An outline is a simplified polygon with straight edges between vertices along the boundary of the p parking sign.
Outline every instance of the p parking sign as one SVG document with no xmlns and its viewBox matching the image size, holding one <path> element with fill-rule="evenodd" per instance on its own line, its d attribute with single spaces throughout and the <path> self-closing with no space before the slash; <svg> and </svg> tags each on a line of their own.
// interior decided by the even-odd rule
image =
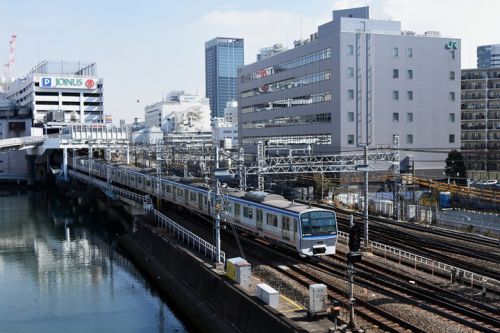
<svg viewBox="0 0 500 333">
<path fill-rule="evenodd" d="M 42 78 L 41 81 L 41 86 L 44 87 L 51 87 L 52 85 L 51 78 Z"/>
</svg>

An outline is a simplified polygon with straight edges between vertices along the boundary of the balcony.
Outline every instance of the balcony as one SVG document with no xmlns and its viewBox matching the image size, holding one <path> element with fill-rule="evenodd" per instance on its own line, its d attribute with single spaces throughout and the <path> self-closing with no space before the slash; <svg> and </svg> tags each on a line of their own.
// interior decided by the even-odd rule
<svg viewBox="0 0 500 333">
<path fill-rule="evenodd" d="M 472 83 L 467 83 L 469 84 L 462 84 L 461 86 L 461 90 L 482 90 L 486 89 L 486 85 L 485 84 L 481 84 L 477 83 L 476 84 Z M 500 83 L 499 86 L 500 88 Z M 493 85 L 492 83 L 491 85 Z"/>
<path fill-rule="evenodd" d="M 469 112 L 467 113 L 462 113 L 461 120 L 464 121 L 470 121 L 485 120 L 485 114 L 483 113 L 475 113 Z M 467 111 L 473 111 L 471 110 L 464 110 Z"/>
<path fill-rule="evenodd" d="M 486 125 L 485 124 L 481 125 L 470 126 L 469 124 L 462 124 L 461 129 L 464 130 L 484 130 L 486 129 Z"/>
<path fill-rule="evenodd" d="M 461 78 L 461 80 L 484 80 L 488 77 L 487 76 L 485 72 L 468 72 L 466 73 L 462 73 Z"/>
<path fill-rule="evenodd" d="M 482 100 L 486 99 L 486 94 L 462 94 L 461 96 L 461 100 L 464 101 L 469 101 Z"/>
<path fill-rule="evenodd" d="M 461 104 L 461 109 L 464 110 L 484 110 L 486 106 L 486 103 L 482 103 L 466 102 Z"/>
</svg>

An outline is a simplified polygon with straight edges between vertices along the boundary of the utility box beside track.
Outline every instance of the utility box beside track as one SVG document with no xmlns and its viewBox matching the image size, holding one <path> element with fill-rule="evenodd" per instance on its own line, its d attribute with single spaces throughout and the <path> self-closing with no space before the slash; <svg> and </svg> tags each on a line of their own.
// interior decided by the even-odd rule
<svg viewBox="0 0 500 333">
<path fill-rule="evenodd" d="M 240 257 L 235 257 L 237 258 L 232 258 L 227 260 L 226 269 L 226 276 L 240 285 L 245 288 L 247 288 L 250 286 L 251 274 L 251 265 L 244 259 Z"/>
<path fill-rule="evenodd" d="M 308 308 L 309 315 L 313 316 L 325 313 L 327 308 L 328 302 L 328 296 L 327 289 L 326 285 L 322 284 L 313 284 L 309 286 L 309 310 Z"/>
</svg>

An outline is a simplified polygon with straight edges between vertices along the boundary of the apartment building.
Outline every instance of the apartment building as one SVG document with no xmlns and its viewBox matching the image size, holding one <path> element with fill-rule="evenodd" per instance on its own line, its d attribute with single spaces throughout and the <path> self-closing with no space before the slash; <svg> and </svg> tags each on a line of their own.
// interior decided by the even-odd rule
<svg viewBox="0 0 500 333">
<path fill-rule="evenodd" d="M 500 171 L 500 67 L 495 68 L 490 68 L 468 69 L 462 70 L 461 81 L 461 131 L 462 153 L 466 167 L 468 171 Z"/>
</svg>

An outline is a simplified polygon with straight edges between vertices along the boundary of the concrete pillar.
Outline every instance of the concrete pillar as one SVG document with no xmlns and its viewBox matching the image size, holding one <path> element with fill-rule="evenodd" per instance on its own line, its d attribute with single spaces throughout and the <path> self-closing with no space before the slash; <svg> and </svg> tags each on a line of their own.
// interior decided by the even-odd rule
<svg viewBox="0 0 500 333">
<path fill-rule="evenodd" d="M 68 155 L 67 148 L 63 148 L 63 171 L 64 181 L 67 181 L 68 179 L 67 175 L 68 167 Z"/>
<path fill-rule="evenodd" d="M 27 181 L 27 185 L 31 186 L 34 185 L 35 181 L 35 160 L 36 156 L 30 155 L 26 155 L 27 163 L 27 172 L 28 176 Z"/>
</svg>

